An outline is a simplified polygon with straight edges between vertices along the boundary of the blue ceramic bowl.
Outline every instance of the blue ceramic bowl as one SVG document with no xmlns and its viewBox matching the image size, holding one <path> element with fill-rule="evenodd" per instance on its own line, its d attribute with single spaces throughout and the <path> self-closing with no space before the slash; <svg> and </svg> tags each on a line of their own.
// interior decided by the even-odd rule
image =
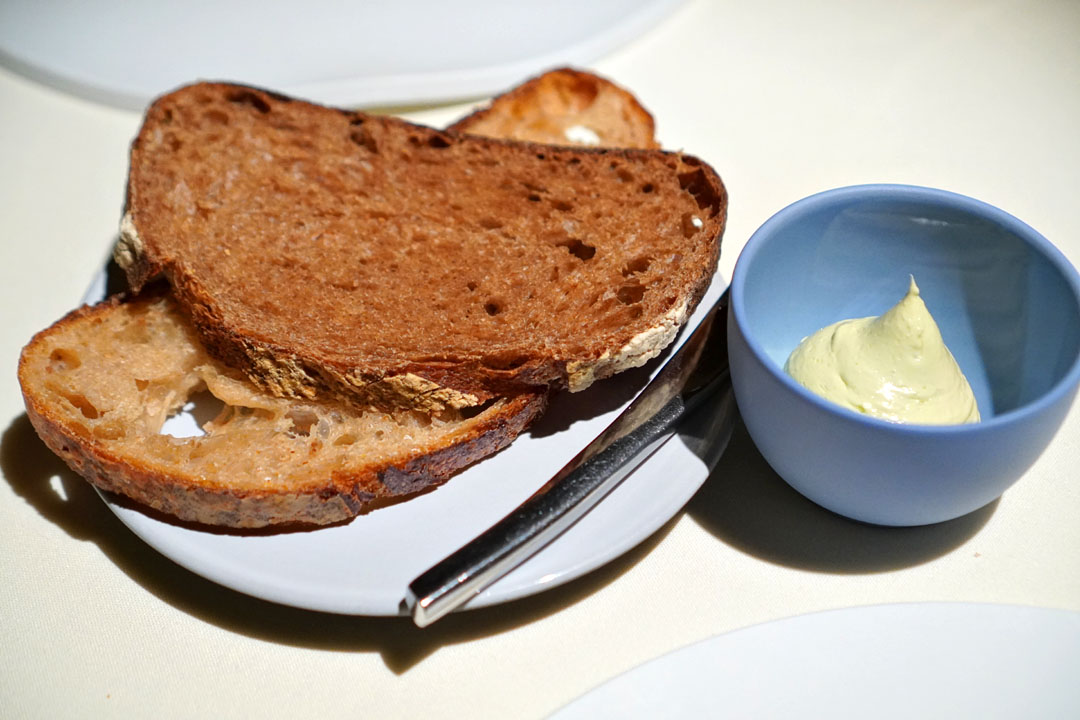
<svg viewBox="0 0 1080 720">
<path fill-rule="evenodd" d="M 797 202 L 776 214 L 751 237 L 739 258 L 733 274 L 728 332 L 732 376 L 737 403 L 750 435 L 771 467 L 802 495 L 839 514 L 870 523 L 900 526 L 929 524 L 962 516 L 995 500 L 1029 468 L 1056 433 L 1075 395 L 1080 377 L 1080 277 L 1064 256 L 1036 231 L 996 207 L 950 192 L 909 186 L 865 185 L 828 191 Z M 881 314 L 903 297 L 913 274 L 926 304 L 974 391 L 983 418 L 981 423 L 956 426 L 902 425 L 873 418 L 836 406 L 803 388 L 782 371 L 786 359 L 802 338 L 837 320 Z"/>
</svg>

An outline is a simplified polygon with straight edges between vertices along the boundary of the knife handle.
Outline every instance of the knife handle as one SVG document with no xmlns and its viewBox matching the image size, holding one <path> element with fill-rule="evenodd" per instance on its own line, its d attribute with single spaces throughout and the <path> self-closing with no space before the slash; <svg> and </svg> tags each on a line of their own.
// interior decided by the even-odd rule
<svg viewBox="0 0 1080 720">
<path fill-rule="evenodd" d="M 409 585 L 406 603 L 417 626 L 425 627 L 462 605 L 469 599 L 511 571 L 560 535 L 596 505 L 642 461 L 658 449 L 671 434 L 672 419 L 681 416 L 681 399 L 677 396 L 647 422 L 650 427 L 640 436 L 623 436 L 565 475 L 559 474 L 514 511 L 473 540 L 419 576 Z"/>
</svg>

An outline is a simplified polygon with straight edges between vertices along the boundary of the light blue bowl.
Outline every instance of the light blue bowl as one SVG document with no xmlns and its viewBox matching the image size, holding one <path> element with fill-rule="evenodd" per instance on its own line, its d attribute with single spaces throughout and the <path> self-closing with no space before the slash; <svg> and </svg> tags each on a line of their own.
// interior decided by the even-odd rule
<svg viewBox="0 0 1080 720">
<path fill-rule="evenodd" d="M 1055 434 L 1075 396 L 1080 375 L 1080 277 L 1064 256 L 1034 229 L 995 207 L 950 192 L 900 185 L 866 185 L 827 191 L 797 202 L 774 215 L 750 239 L 736 263 L 732 283 L 728 333 L 732 378 L 739 410 L 756 445 L 773 469 L 801 494 L 836 513 L 870 523 L 901 526 L 930 524 L 962 516 L 995 500 L 1031 466 Z M 837 320 L 881 314 L 902 298 L 913 274 L 926 304 L 974 391 L 983 420 L 977 424 L 954 426 L 902 425 L 868 417 L 832 404 L 805 389 L 782 371 L 786 359 L 802 338 Z"/>
</svg>

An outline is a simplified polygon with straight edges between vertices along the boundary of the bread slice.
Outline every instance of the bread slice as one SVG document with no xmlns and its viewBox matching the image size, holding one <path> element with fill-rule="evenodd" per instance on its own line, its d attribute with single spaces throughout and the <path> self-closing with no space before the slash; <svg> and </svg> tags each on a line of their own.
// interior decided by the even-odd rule
<svg viewBox="0 0 1080 720">
<path fill-rule="evenodd" d="M 535 391 L 489 400 L 487 405 L 461 411 L 444 407 L 389 412 L 326 400 L 282 399 L 257 389 L 238 372 L 209 357 L 171 296 L 150 294 L 128 302 L 116 297 L 95 307 L 79 309 L 36 336 L 24 350 L 18 370 L 29 418 L 48 446 L 94 484 L 186 521 L 245 528 L 284 524 L 324 524 L 345 520 L 365 509 L 412 496 L 438 484 L 463 467 L 504 447 L 543 411 L 547 395 Z M 179 438 L 161 432 L 166 420 L 196 396 L 204 410 L 208 397 L 218 404 L 216 417 L 203 424 L 204 436 Z M 598 129 L 605 137 L 616 137 L 622 120 L 611 114 Z M 512 123 L 492 132 L 512 132 Z M 539 104 L 542 96 L 528 95 Z"/>
<path fill-rule="evenodd" d="M 123 303 L 116 299 L 74 311 L 32 339 L 21 355 L 18 372 L 30 421 L 48 446 L 80 474 L 100 488 L 115 492 L 185 521 L 242 528 L 281 524 L 325 524 L 345 520 L 376 504 L 409 497 L 445 481 L 451 474 L 507 445 L 544 408 L 545 396 L 539 392 L 503 398 L 468 414 L 449 409 L 439 413 L 363 411 L 336 403 L 276 398 L 256 389 L 241 375 L 209 357 L 170 297 L 157 295 Z M 220 412 L 203 426 L 204 436 L 179 438 L 160 432 L 166 419 L 196 396 L 207 393 L 221 405 Z"/>
<path fill-rule="evenodd" d="M 540 75 L 495 98 L 490 104 L 461 119 L 449 127 L 449 131 L 560 145 L 603 146 L 633 148 L 658 148 L 653 117 L 640 103 L 635 96 L 607 79 L 585 71 L 568 68 L 559 68 Z"/>
<path fill-rule="evenodd" d="M 580 149 L 545 146 L 438 131 L 392 118 L 322 107 L 249 87 L 206 82 L 182 88 L 153 102 L 132 148 L 126 213 L 115 255 L 135 290 L 163 274 L 210 353 L 276 395 L 309 399 L 333 392 L 362 402 L 430 411 L 475 406 L 496 396 L 547 385 L 582 390 L 596 379 L 646 362 L 670 342 L 702 295 L 715 270 L 726 213 L 726 192 L 716 172 L 695 157 L 652 150 Z"/>
</svg>

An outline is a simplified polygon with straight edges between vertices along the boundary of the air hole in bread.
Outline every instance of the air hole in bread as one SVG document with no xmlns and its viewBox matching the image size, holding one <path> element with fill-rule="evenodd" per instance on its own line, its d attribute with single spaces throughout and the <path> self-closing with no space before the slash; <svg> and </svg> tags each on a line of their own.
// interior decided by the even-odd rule
<svg viewBox="0 0 1080 720">
<path fill-rule="evenodd" d="M 504 307 L 503 302 L 497 299 L 489 299 L 484 305 L 485 312 L 490 316 L 494 316 L 503 311 Z"/>
<path fill-rule="evenodd" d="M 652 183 L 645 183 L 641 188 L 641 193 L 648 194 L 653 192 L 655 188 Z"/>
<path fill-rule="evenodd" d="M 556 266 L 552 267 L 549 279 L 552 282 L 556 282 L 559 278 L 559 268 Z"/>
<path fill-rule="evenodd" d="M 478 405 L 463 408 L 458 411 L 458 416 L 463 419 L 470 419 L 479 415 L 484 412 L 498 402 L 498 398 L 493 398 Z"/>
<path fill-rule="evenodd" d="M 651 264 L 652 258 L 648 256 L 640 256 L 627 262 L 622 271 L 623 277 L 629 277 L 633 275 L 643 273 L 647 271 Z"/>
<path fill-rule="evenodd" d="M 81 361 L 76 353 L 70 350 L 61 348 L 58 348 L 53 350 L 49 357 L 48 372 L 63 372 L 77 368 L 81 365 Z"/>
<path fill-rule="evenodd" d="M 564 247 L 573 255 L 584 261 L 588 261 L 594 257 L 596 252 L 596 248 L 585 243 L 578 239 L 570 238 L 566 240 L 558 242 L 557 245 Z"/>
<path fill-rule="evenodd" d="M 146 390 L 149 385 L 149 381 L 144 379 L 135 378 L 134 381 L 137 390 L 141 392 Z"/>
<path fill-rule="evenodd" d="M 212 421 L 219 419 L 219 424 L 224 424 L 229 413 L 229 409 L 227 405 L 208 391 L 204 389 L 189 396 L 187 400 L 176 412 L 166 419 L 159 432 L 164 435 L 168 435 L 178 438 L 202 436 L 206 434 L 205 426 Z"/>
<path fill-rule="evenodd" d="M 681 226 L 684 237 L 690 238 L 703 228 L 704 224 L 702 220 L 695 215 L 688 213 L 684 213 L 681 218 Z"/>
<path fill-rule="evenodd" d="M 643 315 L 644 311 L 640 304 L 636 304 L 627 308 L 626 311 L 629 320 L 635 320 L 639 318 Z"/>
<path fill-rule="evenodd" d="M 547 156 L 543 153 L 537 153 L 536 158 L 539 160 L 545 160 Z"/>
<path fill-rule="evenodd" d="M 633 174 L 625 168 L 619 167 L 616 172 L 618 177 L 621 181 L 629 184 L 630 183 L 634 182 L 635 179 Z"/>
<path fill-rule="evenodd" d="M 566 212 L 570 211 L 574 208 L 572 204 L 568 202 L 560 200 L 553 200 L 552 203 L 553 208 L 559 211 Z"/>
<path fill-rule="evenodd" d="M 69 391 L 61 391 L 62 396 L 77 409 L 78 409 L 83 416 L 89 419 L 98 419 L 104 414 L 90 402 L 83 394 Z"/>
<path fill-rule="evenodd" d="M 619 301 L 627 305 L 639 303 L 643 298 L 645 290 L 645 286 L 635 283 L 621 286 L 616 294 Z"/>
<path fill-rule="evenodd" d="M 484 365 L 489 368 L 497 370 L 514 370 L 524 365 L 529 362 L 528 356 L 518 355 L 496 355 L 484 360 Z"/>
<path fill-rule="evenodd" d="M 477 289 L 478 285 L 475 281 L 470 281 L 466 283 L 466 285 L 467 289 L 471 292 L 475 291 Z"/>
<path fill-rule="evenodd" d="M 487 216 L 479 219 L 479 224 L 483 229 L 494 230 L 502 228 L 504 224 L 501 220 L 492 216 Z"/>
<path fill-rule="evenodd" d="M 452 142 L 446 136 L 439 134 L 434 134 L 428 139 L 428 144 L 431 148 L 440 149 L 451 147 Z"/>
<path fill-rule="evenodd" d="M 350 292 L 358 290 L 361 284 L 359 279 L 355 277 L 351 278 L 338 280 L 331 280 L 330 285 L 336 289 L 341 290 L 346 292 Z"/>
<path fill-rule="evenodd" d="M 531 202 L 539 202 L 541 201 L 541 197 L 537 194 L 534 193 L 529 195 L 527 199 Z"/>
<path fill-rule="evenodd" d="M 310 436 L 313 428 L 319 420 L 317 414 L 310 409 L 302 408 L 293 408 L 286 412 L 285 416 L 292 424 L 291 432 L 295 434 Z"/>
<path fill-rule="evenodd" d="M 173 133 L 167 133 L 164 138 L 166 144 L 172 152 L 177 152 L 183 145 L 182 141 Z"/>
<path fill-rule="evenodd" d="M 345 433 L 334 440 L 333 444 L 337 446 L 345 446 L 355 444 L 359 438 L 355 434 L 349 433 Z"/>
<path fill-rule="evenodd" d="M 216 109 L 211 109 L 204 113 L 203 119 L 212 124 L 223 125 L 229 125 L 229 116 L 223 111 Z"/>
<path fill-rule="evenodd" d="M 349 136 L 350 140 L 355 144 L 367 150 L 372 153 L 377 153 L 378 149 L 377 142 L 370 132 L 366 127 L 361 126 L 351 132 Z"/>
<path fill-rule="evenodd" d="M 700 209 L 709 211 L 710 215 L 714 216 L 719 212 L 721 204 L 721 198 L 712 184 L 703 168 L 698 167 L 694 170 L 678 174 L 678 178 L 681 188 L 693 196 Z"/>
<path fill-rule="evenodd" d="M 271 109 L 269 104 L 261 97 L 253 91 L 245 91 L 241 90 L 232 92 L 226 98 L 233 103 L 247 105 L 252 107 L 262 114 L 269 113 Z"/>
</svg>

